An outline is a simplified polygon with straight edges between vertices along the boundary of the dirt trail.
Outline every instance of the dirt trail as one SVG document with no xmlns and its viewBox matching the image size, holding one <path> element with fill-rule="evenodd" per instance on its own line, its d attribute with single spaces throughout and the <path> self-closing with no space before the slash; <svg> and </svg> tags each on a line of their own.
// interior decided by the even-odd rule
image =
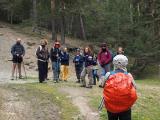
<svg viewBox="0 0 160 120">
<path fill-rule="evenodd" d="M 19 98 L 17 93 L 14 93 L 12 92 L 1 88 L 0 91 L 1 89 L 0 95 L 1 93 L 1 99 L 2 97 L 0 104 L 1 102 L 0 106 L 1 104 L 0 109 L 0 119 L 5 120 L 24 120 L 28 119 L 32 120 L 35 118 L 31 118 L 32 115 L 33 117 L 32 112 L 30 108 L 31 107 L 29 103 L 25 102 Z"/>
<path fill-rule="evenodd" d="M 30 76 L 37 76 L 37 71 L 35 71 L 36 67 L 36 59 L 34 54 L 35 48 L 35 47 L 38 43 L 37 38 L 33 37 L 29 37 L 20 33 L 17 32 L 11 29 L 6 25 L 0 22 L 0 26 L 4 26 L 0 28 L 0 97 L 0 120 L 59 120 L 60 118 L 58 114 L 58 110 L 56 106 L 54 106 L 48 99 L 40 97 L 39 93 L 35 93 L 35 91 L 29 91 L 32 93 L 28 93 L 28 90 L 23 89 L 10 88 L 15 85 L 11 85 L 10 87 L 7 86 L 14 83 L 18 84 L 34 82 L 38 82 L 35 80 L 16 80 L 12 81 L 10 80 L 11 74 L 12 62 L 8 60 L 12 59 L 10 51 L 11 50 L 11 46 L 16 43 L 15 42 L 16 38 L 19 37 L 22 39 L 22 43 L 23 43 L 26 49 L 26 52 L 25 61 L 24 61 L 27 73 Z M 32 41 L 35 42 L 35 46 L 29 46 L 27 44 L 28 41 Z M 24 76 L 24 70 L 23 72 L 22 70 L 23 74 Z"/>
<path fill-rule="evenodd" d="M 83 118 L 86 120 L 99 120 L 99 113 L 97 111 L 93 111 L 88 104 L 89 100 L 88 101 L 87 95 L 90 91 L 88 88 L 87 90 L 83 88 L 67 87 L 63 87 L 65 88 L 60 88 L 60 91 L 70 94 L 69 95 L 68 97 L 72 99 L 74 105 L 76 105 L 79 109 L 81 113 Z"/>
<path fill-rule="evenodd" d="M 35 47 L 37 47 L 39 43 L 39 38 L 27 36 L 21 33 L 19 33 L 13 30 L 6 25 L 2 25 L 5 27 L 1 28 L 0 29 L 0 66 L 1 64 L 0 71 L 0 83 L 19 83 L 17 84 L 23 83 L 34 82 L 36 81 L 27 81 L 23 80 L 13 81 L 10 80 L 11 72 L 11 67 L 12 63 L 8 61 L 11 57 L 10 50 L 11 46 L 15 43 L 15 38 L 19 37 L 23 40 L 22 42 L 24 45 L 26 49 L 25 64 L 27 64 L 26 67 L 27 74 L 30 76 L 37 76 L 37 72 L 35 71 L 36 67 L 36 59 L 34 53 L 35 55 Z M 0 95 L 2 94 L 3 98 L 3 100 L 0 99 L 0 103 L 3 103 L 0 110 L 0 116 L 7 116 L 4 118 L 8 118 L 5 120 L 28 120 L 27 115 L 28 114 L 33 117 L 33 119 L 29 118 L 29 120 L 35 120 L 38 118 L 34 118 L 34 115 L 31 115 L 32 113 L 28 107 L 32 107 L 32 104 L 23 100 L 18 98 L 18 93 L 14 93 L 5 89 L 1 91 L 8 94 L 3 94 L 0 91 Z M 65 88 L 61 89 L 62 92 L 66 92 L 72 99 L 73 104 L 78 107 L 82 115 L 83 117 L 84 115 L 84 120 L 99 120 L 99 117 L 98 112 L 92 110 L 88 104 L 88 99 L 85 95 L 91 90 L 86 89 L 70 87 L 63 87 Z M 74 69 L 73 65 L 71 65 L 70 70 L 71 68 L 69 81 L 74 81 L 75 83 L 75 78 Z M 27 43 L 28 41 L 35 44 L 32 46 L 28 46 Z M 52 72 L 49 73 L 52 74 Z M 9 118 L 12 117 L 12 119 Z"/>
</svg>

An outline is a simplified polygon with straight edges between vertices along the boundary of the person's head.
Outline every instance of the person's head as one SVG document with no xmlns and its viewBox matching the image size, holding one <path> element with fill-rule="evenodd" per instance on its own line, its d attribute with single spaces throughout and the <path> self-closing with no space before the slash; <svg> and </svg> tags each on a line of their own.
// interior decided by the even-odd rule
<svg viewBox="0 0 160 120">
<path fill-rule="evenodd" d="M 107 44 L 106 43 L 102 43 L 101 46 L 102 51 L 106 51 L 107 49 Z"/>
<path fill-rule="evenodd" d="M 60 48 L 60 43 L 58 41 L 54 43 L 54 47 L 56 48 Z"/>
<path fill-rule="evenodd" d="M 43 47 L 47 46 L 46 45 L 46 43 L 44 39 L 40 41 L 40 45 Z"/>
<path fill-rule="evenodd" d="M 126 56 L 122 55 L 116 55 L 113 59 L 113 64 L 115 69 L 121 69 L 125 71 L 127 71 L 127 68 L 126 68 L 128 64 L 128 58 Z"/>
<path fill-rule="evenodd" d="M 80 55 L 81 50 L 79 48 L 76 50 L 76 54 L 79 55 Z"/>
<path fill-rule="evenodd" d="M 68 47 L 64 47 L 63 50 L 65 52 L 67 52 L 68 49 L 66 48 Z"/>
<path fill-rule="evenodd" d="M 21 44 L 21 38 L 17 38 L 16 40 L 16 44 Z"/>
<path fill-rule="evenodd" d="M 48 45 L 48 40 L 46 39 L 44 39 L 45 45 Z"/>
<path fill-rule="evenodd" d="M 87 45 L 84 49 L 84 54 L 90 54 L 91 52 L 91 50 Z"/>
<path fill-rule="evenodd" d="M 124 49 L 122 47 L 118 47 L 117 52 L 117 54 L 124 54 Z"/>
</svg>

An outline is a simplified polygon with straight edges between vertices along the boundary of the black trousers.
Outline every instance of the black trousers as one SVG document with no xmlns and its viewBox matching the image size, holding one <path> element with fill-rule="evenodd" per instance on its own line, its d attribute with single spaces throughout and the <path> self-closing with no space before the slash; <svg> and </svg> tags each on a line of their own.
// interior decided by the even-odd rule
<svg viewBox="0 0 160 120">
<path fill-rule="evenodd" d="M 48 62 L 46 62 L 45 71 L 46 69 L 46 73 L 45 76 L 46 74 L 45 79 L 49 78 L 48 77 Z"/>
<path fill-rule="evenodd" d="M 38 64 L 39 78 L 39 82 L 41 83 L 45 80 L 47 75 L 46 68 L 47 67 L 46 62 L 43 62 L 38 60 Z"/>
<path fill-rule="evenodd" d="M 81 76 L 81 73 L 83 69 L 83 66 L 75 66 L 76 75 L 78 80 L 80 80 Z"/>
<path fill-rule="evenodd" d="M 124 112 L 118 113 L 112 113 L 108 111 L 107 110 L 108 116 L 108 120 L 131 120 L 131 109 L 129 109 L 129 110 Z"/>
</svg>

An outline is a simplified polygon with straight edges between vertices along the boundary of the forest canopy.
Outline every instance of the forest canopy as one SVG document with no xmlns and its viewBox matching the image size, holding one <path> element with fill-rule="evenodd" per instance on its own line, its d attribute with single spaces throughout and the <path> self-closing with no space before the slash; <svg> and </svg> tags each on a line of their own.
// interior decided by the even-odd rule
<svg viewBox="0 0 160 120">
<path fill-rule="evenodd" d="M 82 39 L 83 40 L 88 40 L 96 42 L 106 41 L 113 49 L 120 45 L 124 47 L 127 55 L 134 58 L 133 67 L 132 65 L 131 69 L 133 73 L 138 74 L 145 69 L 146 66 L 154 63 L 158 63 L 160 59 L 160 0 L 0 0 L 0 19 L 4 21 L 8 22 L 12 24 L 17 24 L 22 23 L 26 21 L 35 27 L 43 27 L 47 29 L 52 30 L 52 39 L 55 40 L 56 38 L 56 33 L 61 33 L 63 43 L 65 43 L 65 36 L 69 36 Z"/>
</svg>

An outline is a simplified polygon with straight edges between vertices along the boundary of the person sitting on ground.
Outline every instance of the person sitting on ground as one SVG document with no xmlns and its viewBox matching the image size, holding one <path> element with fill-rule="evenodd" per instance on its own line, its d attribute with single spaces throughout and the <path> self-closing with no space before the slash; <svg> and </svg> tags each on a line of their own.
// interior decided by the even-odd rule
<svg viewBox="0 0 160 120">
<path fill-rule="evenodd" d="M 61 57 L 60 43 L 59 42 L 55 42 L 53 46 L 50 51 L 50 58 L 52 62 L 53 77 L 54 82 L 57 83 L 59 82 L 60 68 L 60 55 Z"/>
<path fill-rule="evenodd" d="M 23 62 L 23 58 L 25 54 L 25 49 L 23 45 L 21 43 L 21 38 L 17 38 L 16 42 L 17 43 L 13 45 L 11 49 L 12 58 L 13 64 L 12 71 L 12 75 L 11 80 L 15 80 L 14 79 L 15 68 L 16 70 L 18 66 L 19 78 L 20 79 L 22 79 L 23 78 L 21 72 L 21 63 Z M 17 75 L 16 76 L 17 78 Z"/>
<path fill-rule="evenodd" d="M 111 72 L 107 72 L 105 76 L 105 80 L 106 80 L 103 84 L 104 89 L 103 92 L 103 96 L 105 108 L 107 109 L 108 116 L 108 120 L 131 120 L 131 108 L 132 106 L 135 102 L 137 98 L 135 81 L 134 80 L 131 74 L 127 72 L 127 68 L 126 67 L 128 63 L 128 60 L 126 56 L 122 55 L 116 55 L 113 60 L 113 64 L 115 68 L 115 70 Z"/>
<path fill-rule="evenodd" d="M 49 58 L 49 54 L 48 49 L 46 46 L 46 40 L 44 39 L 45 40 L 41 40 L 40 45 L 37 49 L 36 51 L 37 61 L 38 66 L 39 78 L 39 82 L 42 83 L 47 79 L 47 71 L 48 67 L 47 69 L 47 63 Z"/>
<path fill-rule="evenodd" d="M 65 48 L 62 48 L 61 57 L 60 55 L 61 67 L 60 66 L 61 74 L 61 80 L 67 82 L 68 78 L 69 68 L 68 69 L 69 65 L 69 53 L 67 51 L 67 47 L 63 47 Z"/>
<path fill-rule="evenodd" d="M 83 70 L 81 74 L 82 86 L 80 87 L 92 88 L 93 80 L 93 73 L 92 75 L 93 65 L 95 65 L 96 64 L 94 60 L 93 55 L 90 48 L 89 47 L 85 47 L 84 52 L 84 60 L 85 68 L 84 66 Z M 88 79 L 85 79 L 85 78 L 88 73 Z"/>
<path fill-rule="evenodd" d="M 75 82 L 80 83 L 80 78 L 81 80 L 80 76 L 83 69 L 83 64 L 84 60 L 83 57 L 80 52 L 81 52 L 80 49 L 77 49 L 76 55 L 75 56 L 73 60 L 73 62 L 75 65 L 75 69 L 77 80 L 77 81 Z"/>
</svg>

